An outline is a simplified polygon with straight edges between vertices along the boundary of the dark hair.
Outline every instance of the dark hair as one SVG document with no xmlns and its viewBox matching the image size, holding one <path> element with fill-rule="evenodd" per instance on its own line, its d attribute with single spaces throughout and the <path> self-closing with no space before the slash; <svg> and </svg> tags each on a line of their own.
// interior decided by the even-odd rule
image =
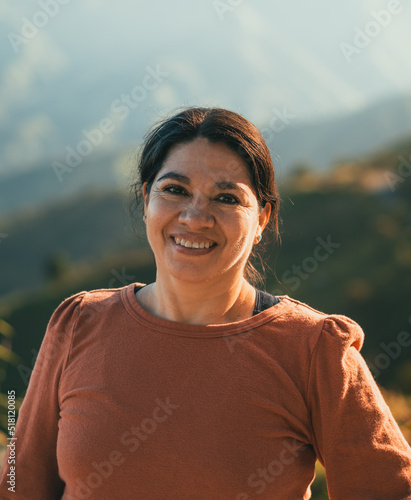
<svg viewBox="0 0 411 500">
<path fill-rule="evenodd" d="M 188 107 L 177 114 L 159 123 L 146 135 L 138 163 L 138 179 L 132 186 L 133 195 L 137 205 L 141 205 L 142 199 L 142 186 L 146 181 L 148 193 L 157 174 L 160 170 L 171 149 L 178 144 L 188 143 L 198 138 L 205 138 L 214 143 L 222 143 L 226 145 L 241 157 L 247 166 L 259 205 L 262 209 L 268 201 L 271 205 L 271 214 L 270 219 L 263 234 L 265 242 L 269 233 L 272 237 L 272 241 L 276 242 L 279 238 L 279 198 L 274 176 L 274 169 L 269 150 L 261 134 L 253 124 L 237 113 L 220 108 Z M 250 282 L 254 283 L 263 281 L 260 274 L 251 263 L 249 258 L 246 268 L 246 277 Z M 250 257 L 259 257 L 264 270 L 264 264 L 261 252 L 265 246 L 260 243 L 253 248 Z"/>
</svg>

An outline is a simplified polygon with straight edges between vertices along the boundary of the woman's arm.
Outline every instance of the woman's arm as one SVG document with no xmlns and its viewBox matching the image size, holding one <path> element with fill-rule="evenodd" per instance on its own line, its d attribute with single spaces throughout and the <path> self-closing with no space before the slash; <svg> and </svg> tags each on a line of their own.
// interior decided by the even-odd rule
<svg viewBox="0 0 411 500">
<path fill-rule="evenodd" d="M 79 305 L 85 292 L 81 292 L 62 302 L 53 314 L 49 322 L 29 383 L 26 394 L 19 412 L 14 437 L 14 445 L 15 457 L 9 461 L 10 446 L 3 462 L 0 478 L 0 499 L 5 500 L 11 499 L 28 500 L 56 500 L 61 498 L 64 490 L 64 484 L 59 476 L 56 451 L 58 429 L 59 411 L 58 390 L 60 377 L 65 365 L 70 348 L 72 336 L 79 310 Z M 15 467 L 15 488 L 11 490 L 10 477 L 11 467 Z"/>
<path fill-rule="evenodd" d="M 325 321 L 313 355 L 308 386 L 308 403 L 311 411 L 314 445 L 317 456 L 326 469 L 328 489 L 331 500 L 400 500 L 411 499 L 411 450 L 394 419 L 375 382 L 372 375 L 359 351 L 362 345 L 363 333 L 360 327 L 354 322 L 342 316 L 330 316 Z"/>
</svg>

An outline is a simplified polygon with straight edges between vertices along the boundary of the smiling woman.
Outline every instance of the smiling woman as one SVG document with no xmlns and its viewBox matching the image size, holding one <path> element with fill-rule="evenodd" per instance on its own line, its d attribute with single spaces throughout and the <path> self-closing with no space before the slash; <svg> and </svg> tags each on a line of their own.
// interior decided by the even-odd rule
<svg viewBox="0 0 411 500">
<path fill-rule="evenodd" d="M 271 229 L 272 241 L 278 237 L 278 216 L 279 198 L 274 179 L 274 169 L 268 149 L 258 130 L 239 114 L 220 109 L 190 108 L 156 127 L 148 136 L 140 158 L 139 169 L 140 178 L 134 186 L 137 199 L 143 197 L 147 236 L 155 257 L 157 270 L 156 282 L 139 291 L 137 299 L 145 308 L 157 316 L 186 323 L 209 324 L 226 323 L 247 318 L 251 315 L 255 304 L 256 290 L 249 282 L 260 277 L 249 260 L 254 248 L 261 240 L 265 228 Z"/>
<path fill-rule="evenodd" d="M 13 441 L 13 457 L 10 448 L 4 460 L 0 484 L 0 498 L 41 500 L 68 499 L 227 500 L 264 500 L 309 499 L 317 459 L 325 466 L 330 500 L 404 500 L 411 497 L 411 450 L 391 414 L 360 352 L 365 337 L 360 327 L 346 316 L 325 314 L 287 296 L 276 297 L 253 286 L 251 278 L 256 275 L 248 260 L 263 236 L 273 244 L 278 237 L 278 197 L 270 155 L 259 131 L 242 116 L 224 109 L 188 108 L 152 129 L 142 149 L 134 191 L 141 203 L 148 241 L 154 253 L 157 270 L 155 283 L 133 283 L 118 289 L 113 288 L 79 292 L 63 301 L 51 317 L 18 418 Z"/>
<path fill-rule="evenodd" d="M 255 291 L 244 277 L 244 270 L 253 246 L 257 243 L 270 217 L 272 207 L 268 202 L 260 208 L 245 162 L 225 144 L 211 143 L 205 138 L 198 138 L 187 144 L 180 144 L 171 150 L 158 173 L 151 183 L 144 181 L 143 190 L 147 236 L 155 256 L 157 271 L 157 281 L 140 292 L 137 298 L 146 304 L 154 304 L 153 313 L 171 320 L 198 324 L 223 323 L 248 318 L 254 299 Z M 198 301 L 198 284 L 201 284 L 201 298 L 207 298 L 194 306 L 193 300 Z"/>
<path fill-rule="evenodd" d="M 137 200 L 141 198 L 145 183 L 149 194 L 152 185 L 161 170 L 162 174 L 178 182 L 180 188 L 190 186 L 190 176 L 197 174 L 197 178 L 207 174 L 215 188 L 220 190 L 220 197 L 227 189 L 233 202 L 240 193 L 244 196 L 237 202 L 256 203 L 260 210 L 268 211 L 267 227 L 268 237 L 273 243 L 278 237 L 278 221 L 279 197 L 274 178 L 274 169 L 269 151 L 260 133 L 254 125 L 238 114 L 222 109 L 192 108 L 175 116 L 154 128 L 148 136 L 140 158 L 139 167 L 139 179 L 134 185 L 134 192 Z M 249 261 L 245 269 L 248 280 L 258 281 L 258 274 Z M 181 170 L 183 166 L 180 160 L 185 164 L 189 175 L 184 175 Z M 200 157 L 203 153 L 209 155 L 208 162 Z M 174 173 L 170 167 L 177 164 L 178 167 Z M 189 145 L 189 150 L 183 147 Z M 239 179 L 236 183 L 234 177 Z"/>
</svg>

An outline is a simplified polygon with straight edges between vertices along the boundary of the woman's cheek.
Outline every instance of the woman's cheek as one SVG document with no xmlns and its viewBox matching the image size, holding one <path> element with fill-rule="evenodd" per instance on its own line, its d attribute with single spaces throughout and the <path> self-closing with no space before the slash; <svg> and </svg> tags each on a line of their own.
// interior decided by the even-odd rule
<svg viewBox="0 0 411 500">
<path fill-rule="evenodd" d="M 163 217 L 167 215 L 172 211 L 178 210 L 178 207 L 182 204 L 175 200 L 171 200 L 161 196 L 157 196 L 153 201 L 152 199 L 151 208 L 149 204 L 149 209 L 153 215 L 157 216 L 161 216 Z"/>
</svg>

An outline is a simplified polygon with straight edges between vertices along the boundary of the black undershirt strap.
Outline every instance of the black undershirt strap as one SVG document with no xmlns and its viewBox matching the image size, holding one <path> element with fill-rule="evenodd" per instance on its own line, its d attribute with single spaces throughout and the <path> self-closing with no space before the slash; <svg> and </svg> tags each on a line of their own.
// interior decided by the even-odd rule
<svg viewBox="0 0 411 500">
<path fill-rule="evenodd" d="M 255 305 L 253 313 L 253 316 L 275 305 L 280 302 L 279 298 L 268 293 L 260 290 L 256 289 L 256 296 Z M 143 287 L 135 287 L 135 293 Z"/>
<path fill-rule="evenodd" d="M 268 293 L 260 290 L 256 289 L 256 296 L 255 307 L 253 312 L 253 316 L 275 305 L 280 302 L 279 298 Z"/>
</svg>

